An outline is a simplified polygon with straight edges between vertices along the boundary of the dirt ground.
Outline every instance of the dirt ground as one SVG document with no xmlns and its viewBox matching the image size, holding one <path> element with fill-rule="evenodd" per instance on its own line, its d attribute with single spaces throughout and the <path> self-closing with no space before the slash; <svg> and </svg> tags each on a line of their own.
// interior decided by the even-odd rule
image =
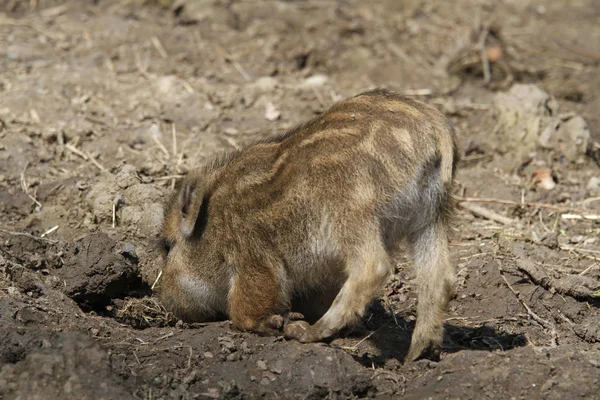
<svg viewBox="0 0 600 400">
<path fill-rule="evenodd" d="M 600 2 L 593 0 L 521 1 L 463 0 L 448 2 L 425 0 L 256 0 L 118 1 L 0 0 L 0 399 L 331 398 L 393 398 L 600 399 Z M 414 326 L 416 302 L 412 270 L 405 259 L 398 260 L 396 274 L 357 330 L 328 344 L 305 344 L 235 331 L 227 321 L 189 325 L 169 315 L 151 294 L 160 284 L 161 259 L 155 244 L 164 199 L 181 175 L 216 154 L 286 130 L 324 110 L 338 100 L 374 87 L 386 87 L 429 101 L 449 116 L 457 130 L 461 148 L 457 196 L 461 201 L 451 250 L 458 273 L 457 294 L 449 308 L 442 361 L 403 362 Z"/>
</svg>

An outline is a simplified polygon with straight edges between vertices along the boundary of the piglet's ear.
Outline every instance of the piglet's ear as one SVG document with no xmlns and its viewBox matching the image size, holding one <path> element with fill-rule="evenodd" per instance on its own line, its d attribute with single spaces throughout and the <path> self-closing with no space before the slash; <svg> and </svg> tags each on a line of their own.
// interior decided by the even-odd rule
<svg viewBox="0 0 600 400">
<path fill-rule="evenodd" d="M 202 189 L 191 183 L 187 183 L 181 188 L 178 201 L 179 201 L 181 213 L 180 228 L 181 235 L 185 238 L 189 238 L 193 236 L 200 236 L 203 230 L 205 229 L 208 217 L 208 196 L 205 195 Z"/>
</svg>

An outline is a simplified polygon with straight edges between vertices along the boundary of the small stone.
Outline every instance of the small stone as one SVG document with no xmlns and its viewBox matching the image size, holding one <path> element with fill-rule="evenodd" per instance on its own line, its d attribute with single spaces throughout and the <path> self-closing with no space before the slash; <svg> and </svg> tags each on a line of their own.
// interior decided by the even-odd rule
<svg viewBox="0 0 600 400">
<path fill-rule="evenodd" d="M 300 85 L 300 87 L 305 88 L 310 88 L 319 87 L 325 85 L 329 80 L 329 79 L 326 75 L 320 74 L 316 74 L 305 79 Z"/>
<path fill-rule="evenodd" d="M 124 243 L 121 249 L 121 254 L 130 259 L 135 260 L 137 261 L 138 259 L 137 253 L 136 253 L 134 244 L 133 243 L 127 242 L 128 243 Z"/>
<path fill-rule="evenodd" d="M 587 187 L 586 185 L 587 190 L 600 190 L 600 177 L 591 177 L 589 181 L 588 182 Z"/>
<path fill-rule="evenodd" d="M 89 188 L 89 184 L 85 181 L 78 181 L 76 184 L 77 189 L 83 191 Z"/>
<path fill-rule="evenodd" d="M 264 371 L 267 370 L 267 363 L 265 361 L 261 360 L 258 360 L 256 364 L 257 368 Z"/>
<path fill-rule="evenodd" d="M 280 112 L 275 106 L 272 102 L 268 102 L 266 106 L 265 114 L 265 118 L 269 121 L 274 121 L 278 120 L 281 116 Z"/>
<path fill-rule="evenodd" d="M 214 357 L 212 353 L 207 351 L 208 352 L 204 352 L 203 355 L 205 358 L 209 358 L 212 359 Z"/>
<path fill-rule="evenodd" d="M 264 371 L 263 374 L 263 379 L 266 378 L 270 380 L 271 382 L 276 380 L 277 378 L 275 374 L 269 371 Z"/>
<path fill-rule="evenodd" d="M 277 360 L 279 361 L 276 361 L 275 366 L 271 367 L 270 370 L 274 373 L 279 375 L 280 374 L 283 372 L 283 363 L 281 360 Z"/>
<path fill-rule="evenodd" d="M 140 183 L 140 180 L 137 174 L 136 168 L 132 165 L 127 164 L 122 166 L 120 171 L 116 174 L 115 181 L 118 187 L 122 189 L 125 189 L 138 183 Z"/>
<path fill-rule="evenodd" d="M 544 392 L 551 390 L 553 386 L 554 386 L 558 383 L 556 381 L 552 379 L 548 379 L 543 385 L 542 384 L 541 391 Z"/>
<path fill-rule="evenodd" d="M 581 235 L 575 235 L 569 238 L 569 242 L 575 244 L 582 242 L 586 239 L 586 237 Z"/>
<path fill-rule="evenodd" d="M 42 139 L 48 142 L 55 142 L 58 136 L 58 132 L 56 128 L 47 128 L 49 129 L 44 129 L 41 134 Z"/>
<path fill-rule="evenodd" d="M 267 377 L 263 377 L 260 382 L 261 385 L 265 386 L 270 385 L 271 382 Z"/>
<path fill-rule="evenodd" d="M 264 76 L 257 79 L 252 85 L 255 88 L 260 91 L 267 92 L 274 90 L 277 86 L 278 83 L 276 79 L 272 77 L 268 76 Z"/>
</svg>

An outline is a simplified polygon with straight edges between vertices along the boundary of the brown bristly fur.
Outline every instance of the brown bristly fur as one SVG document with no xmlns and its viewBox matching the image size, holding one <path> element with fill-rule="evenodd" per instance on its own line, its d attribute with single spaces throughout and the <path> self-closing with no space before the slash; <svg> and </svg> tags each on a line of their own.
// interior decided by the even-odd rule
<svg viewBox="0 0 600 400">
<path fill-rule="evenodd" d="M 275 333 L 295 298 L 301 298 L 308 302 L 325 294 L 336 294 L 329 308 L 314 325 L 298 320 L 284 326 L 285 336 L 305 342 L 322 340 L 359 321 L 369 303 L 380 291 L 391 272 L 391 259 L 400 241 L 406 240 L 412 253 L 419 285 L 418 316 L 409 354 L 410 359 L 438 355 L 442 344 L 444 312 L 452 290 L 455 273 L 448 256 L 448 230 L 454 207 L 452 196 L 453 178 L 458 158 L 454 130 L 437 110 L 421 102 L 381 89 L 363 93 L 334 105 L 328 111 L 282 135 L 260 142 L 208 164 L 189 174 L 166 206 L 163 236 L 170 249 L 164 270 L 161 297 L 165 305 L 182 318 L 194 321 L 211 319 L 220 314 L 228 315 L 238 328 L 265 333 Z"/>
</svg>

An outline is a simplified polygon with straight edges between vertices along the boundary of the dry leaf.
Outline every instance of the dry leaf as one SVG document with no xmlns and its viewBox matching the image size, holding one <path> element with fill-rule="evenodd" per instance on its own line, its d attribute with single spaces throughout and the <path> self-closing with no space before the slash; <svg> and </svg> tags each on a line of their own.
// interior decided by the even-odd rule
<svg viewBox="0 0 600 400">
<path fill-rule="evenodd" d="M 502 58 L 503 54 L 501 47 L 497 46 L 492 46 L 494 47 L 488 47 L 485 52 L 487 57 L 490 62 L 496 62 Z"/>
<path fill-rule="evenodd" d="M 532 184 L 539 188 L 546 190 L 552 190 L 556 187 L 556 183 L 551 170 L 547 168 L 542 168 L 535 171 L 532 176 Z"/>
</svg>

